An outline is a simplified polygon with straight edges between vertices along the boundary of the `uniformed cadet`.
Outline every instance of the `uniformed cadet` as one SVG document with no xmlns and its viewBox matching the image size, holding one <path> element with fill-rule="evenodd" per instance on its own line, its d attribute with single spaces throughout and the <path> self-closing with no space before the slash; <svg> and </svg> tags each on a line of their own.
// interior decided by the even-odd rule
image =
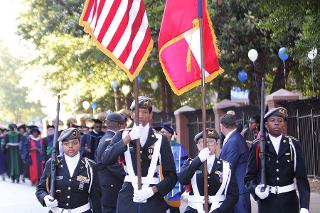
<svg viewBox="0 0 320 213">
<path fill-rule="evenodd" d="M 108 164 L 114 164 L 118 159 L 119 154 L 125 163 L 127 174 L 124 180 L 124 183 L 118 195 L 117 209 L 117 213 L 139 212 L 142 213 L 164 213 L 166 210 L 166 204 L 163 198 L 166 194 L 172 190 L 177 180 L 176 172 L 170 145 L 165 137 L 154 132 L 154 130 L 149 126 L 152 119 L 152 108 L 151 99 L 147 97 L 139 96 L 139 121 L 140 125 L 136 125 L 129 131 L 120 131 L 113 137 L 111 142 L 104 154 L 104 162 Z M 141 162 L 142 184 L 142 189 L 138 190 L 136 171 L 136 146 L 135 141 L 140 138 L 141 150 Z M 133 111 L 135 107 L 134 101 L 130 108 Z M 160 164 L 161 166 L 162 177 L 160 180 Z"/>
<path fill-rule="evenodd" d="M 51 212 L 56 213 L 66 212 L 77 213 L 87 213 L 92 212 L 97 213 L 101 212 L 99 183 L 96 172 L 95 163 L 89 159 L 80 157 L 80 140 L 79 142 L 80 132 L 75 128 L 68 128 L 62 132 L 58 140 L 62 142 L 62 147 L 65 155 L 57 157 L 57 164 L 55 182 L 55 198 L 53 198 L 49 195 L 50 189 L 49 190 L 51 170 L 51 158 L 47 161 L 44 172 L 37 187 L 36 196 L 41 204 L 50 208 Z"/>
<path fill-rule="evenodd" d="M 194 139 L 195 142 L 199 151 L 198 156 L 192 160 L 190 159 L 185 163 L 179 176 L 179 182 L 184 185 L 191 184 L 191 187 L 188 198 L 188 206 L 185 212 L 192 213 L 204 213 L 204 185 L 203 162 L 207 160 L 208 174 L 208 194 L 209 212 L 220 213 L 233 213 L 234 207 L 238 200 L 239 195 L 237 183 L 233 173 L 231 171 L 231 167 L 229 163 L 218 158 L 217 154 L 217 150 L 219 146 L 219 139 L 220 137 L 214 129 L 206 128 L 207 136 L 207 148 L 203 148 L 203 131 L 197 134 Z"/>
<path fill-rule="evenodd" d="M 117 197 L 123 183 L 124 178 L 126 174 L 124 170 L 123 165 L 121 161 L 117 161 L 116 163 L 111 165 L 107 165 L 102 162 L 102 157 L 105 150 L 109 144 L 112 138 L 116 132 L 125 127 L 125 118 L 118 113 L 111 112 L 107 115 L 105 123 L 107 128 L 104 136 L 100 140 L 97 150 L 96 160 L 97 164 L 100 187 L 102 195 L 101 197 L 102 213 L 115 213 L 116 211 Z"/>
<path fill-rule="evenodd" d="M 310 188 L 306 173 L 305 165 L 300 144 L 297 140 L 282 134 L 287 116 L 287 110 L 281 106 L 270 110 L 264 117 L 265 125 L 268 131 L 268 134 L 266 138 L 265 154 L 266 178 L 267 185 L 264 191 L 260 189 L 264 187 L 260 182 L 260 168 L 261 170 L 260 160 L 258 155 L 260 151 L 260 145 L 258 141 L 251 147 L 250 152 L 245 180 L 246 187 L 258 202 L 259 213 L 268 213 L 272 212 L 293 213 L 308 213 L 310 198 Z M 296 192 L 297 188 L 299 192 L 299 200 Z M 294 183 L 294 179 L 296 179 L 296 184 Z"/>
</svg>

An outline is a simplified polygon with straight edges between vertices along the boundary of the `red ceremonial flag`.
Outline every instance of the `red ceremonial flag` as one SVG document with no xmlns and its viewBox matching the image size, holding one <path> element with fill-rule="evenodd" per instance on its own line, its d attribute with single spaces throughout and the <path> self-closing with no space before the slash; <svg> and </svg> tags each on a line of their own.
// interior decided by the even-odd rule
<svg viewBox="0 0 320 213">
<path fill-rule="evenodd" d="M 80 20 L 80 25 L 84 27 L 85 32 L 89 33 L 97 47 L 113 60 L 124 70 L 125 70 L 131 82 L 139 73 L 147 59 L 153 47 L 153 43 L 143 0 L 86 0 L 86 1 Z"/>
<path fill-rule="evenodd" d="M 180 95 L 189 90 L 201 84 L 201 60 L 200 35 L 198 13 L 198 0 L 167 0 L 162 22 L 158 41 L 159 47 L 159 56 L 163 71 L 171 87 L 175 94 Z M 216 38 L 213 30 L 212 25 L 207 9 L 207 1 L 203 0 L 203 35 L 205 71 L 205 81 L 208 82 L 215 78 L 219 74 L 224 70 L 220 67 L 218 59 L 218 49 L 216 45 Z"/>
</svg>

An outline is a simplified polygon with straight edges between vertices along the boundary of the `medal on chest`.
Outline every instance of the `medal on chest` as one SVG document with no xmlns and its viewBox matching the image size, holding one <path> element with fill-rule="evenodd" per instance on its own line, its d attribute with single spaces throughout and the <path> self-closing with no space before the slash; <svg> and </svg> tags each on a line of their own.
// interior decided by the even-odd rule
<svg viewBox="0 0 320 213">
<path fill-rule="evenodd" d="M 215 171 L 215 174 L 218 175 L 220 183 L 222 183 L 223 179 L 223 173 L 220 171 Z"/>
<path fill-rule="evenodd" d="M 154 150 L 154 145 L 153 145 L 149 147 L 148 148 L 148 157 L 151 161 L 152 157 Z"/>
<path fill-rule="evenodd" d="M 83 190 L 84 185 L 85 183 L 89 183 L 90 179 L 84 176 L 79 175 L 78 177 L 77 175 L 77 181 L 81 182 L 79 184 L 79 190 Z"/>
</svg>

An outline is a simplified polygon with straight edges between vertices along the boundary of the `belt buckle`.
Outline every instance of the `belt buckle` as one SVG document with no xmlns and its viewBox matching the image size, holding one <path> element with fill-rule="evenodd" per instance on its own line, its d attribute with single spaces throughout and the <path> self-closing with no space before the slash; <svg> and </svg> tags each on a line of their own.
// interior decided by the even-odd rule
<svg viewBox="0 0 320 213">
<path fill-rule="evenodd" d="M 275 194 L 278 194 L 278 187 L 280 186 L 275 186 Z"/>
</svg>

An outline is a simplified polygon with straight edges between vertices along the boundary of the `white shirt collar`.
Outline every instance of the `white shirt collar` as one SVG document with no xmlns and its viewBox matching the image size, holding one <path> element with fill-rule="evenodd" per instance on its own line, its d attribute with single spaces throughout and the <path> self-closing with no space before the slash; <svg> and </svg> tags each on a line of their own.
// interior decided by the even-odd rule
<svg viewBox="0 0 320 213">
<path fill-rule="evenodd" d="M 33 140 L 39 140 L 40 138 L 40 137 L 39 135 L 36 139 L 33 135 L 28 136 Z"/>
<path fill-rule="evenodd" d="M 65 156 L 66 163 L 69 171 L 70 177 L 72 177 L 76 167 L 77 167 L 77 165 L 80 159 L 80 153 L 78 153 L 78 154 L 72 157 L 67 156 L 65 153 L 64 157 Z"/>
<path fill-rule="evenodd" d="M 233 133 L 237 130 L 235 127 L 235 129 L 229 132 L 225 137 L 224 141 L 223 142 L 223 147 L 225 145 L 227 141 L 230 137 L 232 133 Z"/>
<path fill-rule="evenodd" d="M 211 171 L 211 170 L 213 166 L 215 159 L 215 155 L 209 155 L 208 159 L 207 157 L 207 162 L 208 172 L 210 175 Z"/>
<path fill-rule="evenodd" d="M 143 125 L 142 135 L 140 139 L 140 143 L 142 147 L 144 146 L 146 142 L 148 137 L 150 127 L 148 122 L 144 127 Z"/>
<path fill-rule="evenodd" d="M 269 137 L 276 152 L 278 154 L 280 146 L 280 144 L 282 137 L 282 133 L 280 136 L 276 137 L 273 136 L 269 134 Z"/>
</svg>

